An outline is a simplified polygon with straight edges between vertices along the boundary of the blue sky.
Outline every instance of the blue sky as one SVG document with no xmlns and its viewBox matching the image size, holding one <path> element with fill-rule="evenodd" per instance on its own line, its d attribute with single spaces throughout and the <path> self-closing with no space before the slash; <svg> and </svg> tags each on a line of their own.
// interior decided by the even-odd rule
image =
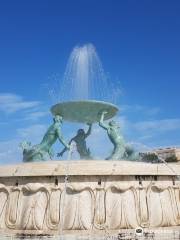
<svg viewBox="0 0 180 240">
<path fill-rule="evenodd" d="M 120 86 L 121 90 L 118 104 L 121 110 L 117 120 L 121 123 L 123 133 L 127 140 L 141 147 L 150 148 L 164 146 L 180 146 L 180 116 L 179 112 L 180 72 L 180 2 L 175 0 L 147 0 L 142 1 L 128 0 L 124 1 L 118 0 L 72 0 L 60 1 L 36 0 L 19 1 L 0 0 L 0 7 L 0 142 L 0 162 L 5 163 L 21 161 L 21 151 L 17 145 L 26 138 L 36 144 L 40 140 L 46 128 L 51 122 L 49 111 L 52 102 L 48 94 L 48 86 L 53 86 L 57 80 L 61 82 L 69 55 L 75 45 L 90 43 L 94 44 L 110 81 L 114 84 L 116 88 Z M 102 144 L 108 145 L 108 151 L 113 148 L 108 141 L 106 135 L 95 126 L 93 135 L 97 137 L 95 143 L 89 138 L 89 143 L 97 154 L 102 154 Z M 63 130 L 66 140 L 75 133 L 68 131 L 69 126 L 65 124 Z"/>
</svg>

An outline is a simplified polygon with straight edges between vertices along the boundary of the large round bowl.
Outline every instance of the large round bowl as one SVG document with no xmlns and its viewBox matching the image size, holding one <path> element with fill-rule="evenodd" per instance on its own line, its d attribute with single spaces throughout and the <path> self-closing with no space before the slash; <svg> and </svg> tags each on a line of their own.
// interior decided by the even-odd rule
<svg viewBox="0 0 180 240">
<path fill-rule="evenodd" d="M 101 101 L 88 100 L 86 101 L 72 101 L 59 103 L 51 107 L 51 111 L 53 115 L 60 115 L 62 116 L 64 120 L 72 122 L 87 123 L 94 123 L 99 121 L 100 119 L 101 113 L 104 111 L 108 112 L 106 113 L 104 119 L 106 120 L 111 118 L 115 116 L 118 110 L 118 107 L 110 103 L 105 102 Z"/>
</svg>

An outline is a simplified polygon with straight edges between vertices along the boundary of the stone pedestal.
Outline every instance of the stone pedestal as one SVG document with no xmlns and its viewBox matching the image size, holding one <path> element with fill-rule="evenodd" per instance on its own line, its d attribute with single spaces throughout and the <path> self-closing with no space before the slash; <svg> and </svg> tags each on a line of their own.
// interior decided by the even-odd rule
<svg viewBox="0 0 180 240">
<path fill-rule="evenodd" d="M 88 234 L 92 232 L 99 234 L 103 232 L 118 232 L 122 229 L 133 229 L 140 227 L 147 229 L 169 228 L 176 229 L 180 229 L 180 179 L 175 175 L 180 175 L 180 164 L 169 164 L 168 167 L 164 164 L 156 164 L 121 161 L 95 161 L 56 161 L 36 163 L 25 163 L 17 165 L 1 166 L 0 169 L 0 231 L 15 234 L 58 234 L 62 233 L 73 234 L 79 233 Z"/>
</svg>

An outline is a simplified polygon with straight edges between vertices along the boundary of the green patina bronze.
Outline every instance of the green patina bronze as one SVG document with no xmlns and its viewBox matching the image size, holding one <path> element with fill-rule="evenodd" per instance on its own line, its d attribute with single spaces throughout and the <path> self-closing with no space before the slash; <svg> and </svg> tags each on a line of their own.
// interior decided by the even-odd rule
<svg viewBox="0 0 180 240">
<path fill-rule="evenodd" d="M 80 156 L 80 159 L 92 159 L 91 152 L 90 154 L 90 150 L 91 149 L 87 148 L 86 142 L 86 138 L 91 134 L 92 126 L 92 124 L 88 124 L 89 126 L 89 128 L 87 132 L 84 131 L 84 129 L 80 129 L 77 131 L 77 135 L 70 140 L 69 145 L 71 145 L 74 141 L 76 149 Z M 58 153 L 57 155 L 58 157 L 63 156 L 63 155 L 67 150 L 66 146 L 62 151 L 63 152 Z"/>
<path fill-rule="evenodd" d="M 109 159 L 117 160 L 122 159 L 125 155 L 125 142 L 123 137 L 120 133 L 119 131 L 119 127 L 116 123 L 116 122 L 112 120 L 108 124 L 104 122 L 104 118 L 107 113 L 106 111 L 103 111 L 101 115 L 101 117 L 99 123 L 100 127 L 101 127 L 107 131 L 108 136 L 110 140 L 114 146 L 114 149 L 111 155 L 107 159 L 106 157 L 107 161 Z"/>
<path fill-rule="evenodd" d="M 40 144 L 32 146 L 30 142 L 25 142 L 21 143 L 21 146 L 23 150 L 23 161 L 25 162 L 29 162 L 44 161 L 52 159 L 53 155 L 52 146 L 58 139 L 66 148 L 67 149 L 69 149 L 69 145 L 64 141 L 61 133 L 62 117 L 58 115 L 56 115 L 53 120 L 54 120 L 54 123 L 49 127 L 42 140 Z"/>
<path fill-rule="evenodd" d="M 108 113 L 105 111 L 103 111 L 99 122 L 100 127 L 101 127 L 107 131 L 108 136 L 114 147 L 112 154 L 107 158 L 105 159 L 110 160 L 108 159 L 115 160 L 127 159 L 130 160 L 137 160 L 138 158 L 138 156 L 134 151 L 131 146 L 127 145 L 126 144 L 124 139 L 122 135 L 119 130 L 120 128 L 117 123 L 113 120 L 111 120 L 108 124 L 104 122 L 105 115 Z"/>
<path fill-rule="evenodd" d="M 110 119 L 115 116 L 118 110 L 118 107 L 110 103 L 105 102 L 101 101 L 87 100 L 85 101 L 72 101 L 59 103 L 53 106 L 52 105 L 51 111 L 53 115 L 60 115 L 62 116 L 64 120 L 72 122 L 87 123 L 94 123 L 99 121 L 99 112 L 106 111 L 107 113 L 105 117 L 105 121 L 106 120 Z"/>
<path fill-rule="evenodd" d="M 50 109 L 54 116 L 54 122 L 49 128 L 45 134 L 40 144 L 32 146 L 30 142 L 26 142 L 26 141 L 20 144 L 23 149 L 23 162 L 29 162 L 44 161 L 52 159 L 53 155 L 52 146 L 58 139 L 64 146 L 64 149 L 56 155 L 59 157 L 63 155 L 66 151 L 70 149 L 69 145 L 73 142 L 76 146 L 76 150 L 79 154 L 81 159 L 92 159 L 90 151 L 86 144 L 86 139 L 91 133 L 92 123 L 99 122 L 99 125 L 107 131 L 108 136 L 114 147 L 112 154 L 106 159 L 118 160 L 123 159 L 134 160 L 138 160 L 137 154 L 133 151 L 132 147 L 126 144 L 124 139 L 122 135 L 119 130 L 119 126 L 112 119 L 108 124 L 103 121 L 114 117 L 118 109 L 115 105 L 104 102 L 96 101 L 76 101 L 72 102 L 67 102 L 56 104 Z M 62 118 L 68 121 L 75 122 L 88 123 L 89 127 L 88 131 L 86 133 L 83 128 L 78 130 L 76 135 L 70 140 L 68 144 L 64 141 L 61 132 Z"/>
</svg>

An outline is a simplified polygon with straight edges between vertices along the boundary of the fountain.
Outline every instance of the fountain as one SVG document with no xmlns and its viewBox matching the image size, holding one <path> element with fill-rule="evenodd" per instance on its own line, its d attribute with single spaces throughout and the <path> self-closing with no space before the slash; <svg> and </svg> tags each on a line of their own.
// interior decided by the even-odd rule
<svg viewBox="0 0 180 240">
<path fill-rule="evenodd" d="M 106 102 L 91 100 L 82 101 L 73 101 L 65 102 L 54 105 L 51 109 L 52 114 L 54 115 L 58 115 L 62 116 L 64 120 L 72 122 L 87 123 L 94 123 L 99 122 L 100 118 L 100 115 L 104 110 L 108 112 L 107 113 L 105 117 L 105 121 L 106 120 L 110 119 L 115 116 L 118 109 L 115 105 Z"/>
<path fill-rule="evenodd" d="M 180 172 L 180 165 L 176 163 L 167 164 L 161 163 L 149 163 L 141 161 L 134 161 L 134 155 L 130 154 L 122 135 L 118 131 L 118 127 L 114 121 L 107 123 L 105 121 L 113 118 L 118 111 L 118 107 L 108 101 L 108 85 L 98 56 L 92 44 L 74 48 L 69 60 L 60 93 L 61 101 L 50 108 L 53 115 L 53 124 L 49 127 L 40 144 L 32 145 L 28 142 L 22 143 L 23 153 L 23 159 L 25 163 L 0 167 L 0 233 L 35 235 L 45 235 L 82 236 L 86 237 L 90 234 L 95 237 L 114 236 L 118 238 L 128 231 L 131 235 L 140 233 L 153 235 L 154 240 L 159 230 L 170 233 L 171 238 L 179 233 L 180 219 L 180 182 L 179 178 Z M 104 128 L 114 146 L 114 150 L 108 160 L 82 160 L 72 161 L 73 144 L 68 144 L 62 136 L 61 125 L 63 121 L 93 124 L 98 122 L 100 127 Z M 53 161 L 52 146 L 56 140 L 60 141 L 69 152 L 68 161 Z M 86 148 L 85 142 L 79 142 L 80 147 Z M 70 96 L 69 100 L 64 94 Z"/>
</svg>

